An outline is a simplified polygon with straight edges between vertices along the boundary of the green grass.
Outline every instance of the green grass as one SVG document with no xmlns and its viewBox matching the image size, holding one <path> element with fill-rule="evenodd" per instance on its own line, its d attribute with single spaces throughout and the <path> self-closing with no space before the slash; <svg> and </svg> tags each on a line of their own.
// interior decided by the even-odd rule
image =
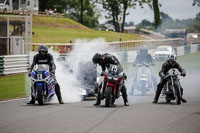
<svg viewBox="0 0 200 133">
<path fill-rule="evenodd" d="M 79 38 L 84 39 L 82 38 L 93 39 L 102 37 L 106 39 L 106 41 L 110 42 L 111 41 L 119 41 L 119 38 L 122 38 L 123 41 L 132 40 L 146 40 L 146 38 L 139 36 L 141 35 L 131 34 L 119 33 L 108 31 L 99 31 L 90 29 L 70 19 L 66 18 L 46 17 L 40 17 L 36 16 L 38 17 L 33 17 L 33 33 L 34 31 L 33 39 L 33 43 L 68 43 L 71 39 L 74 43 L 75 40 Z"/>
<path fill-rule="evenodd" d="M 0 101 L 5 100 L 16 98 L 17 98 L 25 97 L 26 96 L 25 89 L 25 75 L 23 74 L 19 74 L 21 75 L 17 75 L 1 76 L 0 79 Z"/>
<path fill-rule="evenodd" d="M 109 31 L 101 31 L 89 30 L 91 31 L 85 30 L 87 31 L 82 30 L 64 29 L 58 28 L 40 27 L 34 27 L 33 30 L 35 34 L 33 36 L 33 42 L 36 43 L 67 43 L 71 40 L 73 41 L 79 38 L 81 39 L 85 38 L 89 39 L 93 39 L 102 37 L 106 39 L 105 40 L 109 42 L 112 41 L 119 41 L 119 38 L 122 37 L 123 39 L 123 41 L 132 40 L 145 40 L 145 38 L 138 36 L 140 35 L 128 34 L 122 34 Z"/>
</svg>

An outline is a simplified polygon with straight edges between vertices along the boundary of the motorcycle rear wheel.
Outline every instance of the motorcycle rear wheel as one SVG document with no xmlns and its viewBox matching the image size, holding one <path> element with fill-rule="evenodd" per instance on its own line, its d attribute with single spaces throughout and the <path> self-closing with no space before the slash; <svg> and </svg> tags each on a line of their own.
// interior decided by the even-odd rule
<svg viewBox="0 0 200 133">
<path fill-rule="evenodd" d="M 38 86 L 37 91 L 37 100 L 39 104 L 39 105 L 43 105 L 43 91 L 42 86 Z"/>
</svg>

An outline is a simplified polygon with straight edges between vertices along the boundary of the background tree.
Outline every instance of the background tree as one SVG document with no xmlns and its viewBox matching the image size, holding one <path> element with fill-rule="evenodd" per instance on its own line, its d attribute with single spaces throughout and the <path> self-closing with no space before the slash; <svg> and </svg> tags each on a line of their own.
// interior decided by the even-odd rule
<svg viewBox="0 0 200 133">
<path fill-rule="evenodd" d="M 106 16 L 107 19 L 111 19 L 113 20 L 113 24 L 115 28 L 115 31 L 120 32 L 120 31 L 122 32 L 124 31 L 124 27 L 126 19 L 127 14 L 128 16 L 127 9 L 130 8 L 135 8 L 137 4 L 143 8 L 143 4 L 149 3 L 153 0 L 96 0 L 96 2 L 103 5 L 103 8 L 109 13 Z M 121 24 L 121 30 L 120 27 L 120 22 Z"/>
<path fill-rule="evenodd" d="M 160 13 L 158 0 L 153 0 L 152 2 L 154 13 L 154 26 L 156 30 L 157 30 L 157 29 L 160 25 L 161 24 Z"/>
<path fill-rule="evenodd" d="M 200 7 L 200 0 L 193 0 L 193 4 L 191 5 L 195 6 L 196 5 Z"/>
</svg>

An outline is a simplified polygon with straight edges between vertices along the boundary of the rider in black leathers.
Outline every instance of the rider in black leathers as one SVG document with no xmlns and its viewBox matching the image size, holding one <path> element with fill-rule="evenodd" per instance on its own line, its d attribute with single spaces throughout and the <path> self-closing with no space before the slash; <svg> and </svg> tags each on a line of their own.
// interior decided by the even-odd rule
<svg viewBox="0 0 200 133">
<path fill-rule="evenodd" d="M 49 52 L 48 54 L 48 48 L 44 45 L 40 45 L 38 49 L 38 54 L 35 55 L 33 59 L 32 65 L 31 66 L 29 75 L 30 77 L 30 74 L 34 66 L 34 65 L 39 64 L 48 64 L 50 69 L 49 70 L 52 75 L 54 78 L 55 86 L 55 90 L 58 100 L 60 104 L 64 104 L 64 103 L 61 96 L 60 87 L 55 77 L 55 71 L 56 67 L 54 62 L 53 57 Z M 35 102 L 34 98 L 35 100 L 35 98 L 32 94 L 31 96 L 31 100 L 26 104 L 34 104 Z"/>
<path fill-rule="evenodd" d="M 93 63 L 98 64 L 102 67 L 102 72 L 101 74 L 102 76 L 105 71 L 106 67 L 109 67 L 110 64 L 113 64 L 119 66 L 117 67 L 123 71 L 123 69 L 120 63 L 117 58 L 113 55 L 111 55 L 107 53 L 103 54 L 96 53 L 93 57 Z M 129 106 L 128 102 L 128 98 L 125 85 L 124 84 L 121 90 L 122 96 L 124 101 L 124 105 L 127 106 Z M 97 100 L 95 104 L 93 105 L 97 106 L 95 105 L 100 105 L 101 101 L 99 93 L 98 92 Z M 124 81 L 127 77 L 124 73 Z M 105 88 L 106 84 L 106 82 L 104 82 L 104 84 L 103 88 Z"/>
<path fill-rule="evenodd" d="M 186 71 L 181 67 L 179 63 L 176 62 L 176 58 L 175 55 L 171 54 L 173 55 L 169 55 L 168 60 L 163 63 L 161 70 L 159 73 L 160 78 L 161 76 L 160 82 L 157 86 L 157 90 L 154 98 L 153 103 L 157 103 L 161 92 L 163 88 L 167 81 L 164 78 L 169 70 L 173 68 L 174 68 L 178 69 L 181 74 L 181 76 L 185 77 L 186 75 Z M 182 100 L 181 98 L 182 102 L 187 102 L 183 97 L 183 89 L 181 85 L 180 85 Z"/>
</svg>

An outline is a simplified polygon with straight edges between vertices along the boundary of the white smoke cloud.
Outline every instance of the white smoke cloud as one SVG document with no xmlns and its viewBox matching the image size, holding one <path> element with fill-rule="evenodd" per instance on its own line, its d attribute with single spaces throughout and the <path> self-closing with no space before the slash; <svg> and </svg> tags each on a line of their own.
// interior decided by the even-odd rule
<svg viewBox="0 0 200 133">
<path fill-rule="evenodd" d="M 87 62 L 92 61 L 92 58 L 95 53 L 101 53 L 110 52 L 111 50 L 103 38 L 99 38 L 99 39 L 90 40 L 84 39 L 79 39 L 75 41 L 75 45 L 73 48 L 73 49 L 66 58 L 68 64 L 71 68 L 73 71 L 73 73 L 64 73 L 63 71 L 66 69 L 62 62 L 61 62 L 56 59 L 55 58 L 55 63 L 57 68 L 56 71 L 56 75 L 58 83 L 60 84 L 62 96 L 64 101 L 68 103 L 71 102 L 78 102 L 82 100 L 82 98 L 80 94 L 80 81 L 78 81 L 76 77 L 77 73 L 78 65 L 80 62 Z M 82 68 L 83 69 L 87 69 L 84 71 L 90 71 L 86 68 Z M 51 52 L 54 53 L 56 52 Z"/>
</svg>

